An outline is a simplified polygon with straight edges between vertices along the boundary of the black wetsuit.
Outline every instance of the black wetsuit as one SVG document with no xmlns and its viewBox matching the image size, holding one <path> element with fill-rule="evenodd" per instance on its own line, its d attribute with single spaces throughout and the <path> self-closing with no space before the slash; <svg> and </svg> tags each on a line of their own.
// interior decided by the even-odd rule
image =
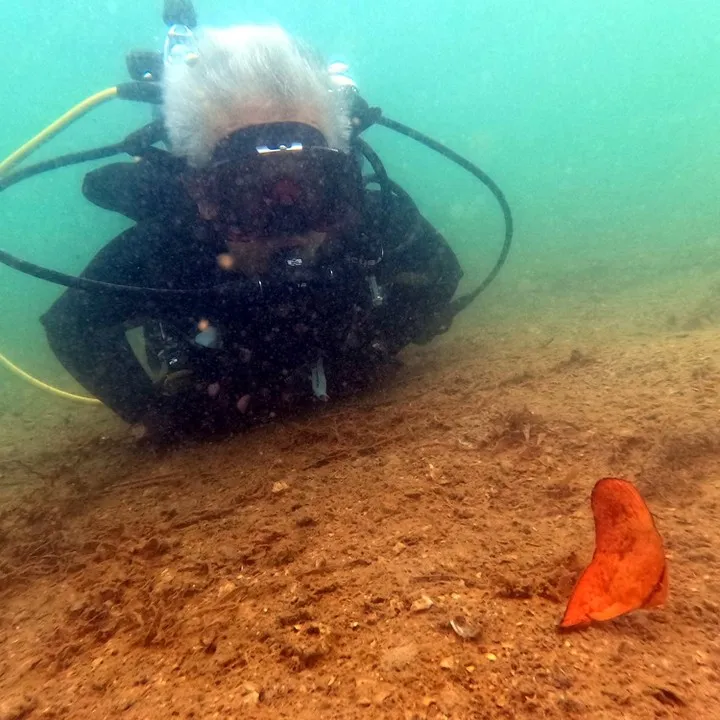
<svg viewBox="0 0 720 720">
<path fill-rule="evenodd" d="M 215 296 L 163 299 L 67 290 L 42 318 L 52 350 L 76 380 L 126 421 L 173 428 L 226 427 L 264 417 L 317 396 L 319 388 L 311 382 L 311 372 L 321 358 L 330 399 L 365 386 L 381 366 L 409 343 L 426 341 L 442 329 L 444 315 L 462 274 L 458 261 L 442 236 L 426 221 L 408 199 L 395 195 L 382 241 L 383 257 L 376 267 L 364 267 L 353 259 L 366 236 L 359 233 L 349 241 L 327 244 L 312 271 L 324 279 L 319 283 L 302 283 L 302 273 L 278 260 L 275 276 L 269 278 L 262 303 L 249 303 L 231 291 Z M 224 239 L 185 207 L 142 220 L 104 247 L 83 272 L 84 277 L 120 284 L 161 288 L 207 288 L 232 282 L 233 276 L 218 265 L 218 256 L 227 250 Z M 169 394 L 144 369 L 128 341 L 126 330 L 162 320 L 186 349 L 192 374 L 188 388 Z M 193 343 L 193 337 L 206 323 L 221 330 L 222 347 L 216 350 Z M 372 236 L 379 211 L 378 194 L 369 194 L 364 227 Z"/>
</svg>

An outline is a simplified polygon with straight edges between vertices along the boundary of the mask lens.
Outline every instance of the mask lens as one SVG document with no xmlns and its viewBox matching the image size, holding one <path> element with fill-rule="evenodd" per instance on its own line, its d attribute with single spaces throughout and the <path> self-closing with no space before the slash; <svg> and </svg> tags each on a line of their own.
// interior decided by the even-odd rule
<svg viewBox="0 0 720 720">
<path fill-rule="evenodd" d="M 242 232 L 254 237 L 264 237 L 282 234 L 299 234 L 311 231 L 327 231 L 344 226 L 359 216 L 362 206 L 363 191 L 359 170 L 351 157 L 339 151 L 318 147 L 298 150 L 283 150 L 253 154 L 237 160 L 219 163 L 209 172 L 205 188 L 210 201 L 218 208 L 219 215 Z"/>
</svg>

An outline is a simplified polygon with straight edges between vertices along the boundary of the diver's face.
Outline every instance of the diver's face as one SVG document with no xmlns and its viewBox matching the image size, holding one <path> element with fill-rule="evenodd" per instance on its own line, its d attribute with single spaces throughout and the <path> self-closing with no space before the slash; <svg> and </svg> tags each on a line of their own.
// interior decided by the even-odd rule
<svg viewBox="0 0 720 720">
<path fill-rule="evenodd" d="M 225 240 L 227 251 L 219 257 L 219 264 L 223 269 L 248 275 L 262 274 L 268 270 L 275 255 L 281 251 L 295 247 L 297 256 L 305 266 L 313 264 L 318 250 L 328 237 L 327 232 L 309 231 L 301 233 L 257 236 L 246 232 L 233 222 L 232 211 L 221 207 L 204 193 L 202 183 L 188 189 L 196 204 L 199 217 L 211 223 L 219 235 Z"/>
<path fill-rule="evenodd" d="M 225 261 L 229 269 L 247 273 L 262 273 L 271 266 L 274 256 L 281 254 L 291 264 L 312 264 L 321 245 L 330 237 L 346 236 L 358 223 L 362 215 L 363 186 L 359 167 L 353 156 L 328 147 L 322 133 L 309 125 L 295 122 L 256 126 L 239 130 L 223 139 L 216 147 L 209 164 L 186 177 L 188 192 L 195 202 L 201 218 L 211 223 L 228 245 Z"/>
</svg>

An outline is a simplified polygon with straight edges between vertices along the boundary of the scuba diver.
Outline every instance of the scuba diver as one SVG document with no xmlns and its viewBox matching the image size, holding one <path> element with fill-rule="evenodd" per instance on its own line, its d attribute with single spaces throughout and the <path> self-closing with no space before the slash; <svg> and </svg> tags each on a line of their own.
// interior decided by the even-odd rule
<svg viewBox="0 0 720 720">
<path fill-rule="evenodd" d="M 273 418 L 282 412 L 358 392 L 371 385 L 410 343 L 425 343 L 449 329 L 454 318 L 491 284 L 508 258 L 514 225 L 507 199 L 493 180 L 472 162 L 433 139 L 386 116 L 364 100 L 340 63 L 326 67 L 316 53 L 278 27 L 248 26 L 199 30 L 192 0 L 165 0 L 163 18 L 168 30 L 163 51 L 130 51 L 126 60 L 132 80 L 90 95 L 0 163 L 0 191 L 49 170 L 125 154 L 133 160 L 98 167 L 84 176 L 83 195 L 94 204 L 129 218 L 136 224 L 109 242 L 77 277 L 31 263 L 0 249 L 0 263 L 68 289 L 41 318 L 52 350 L 67 370 L 93 397 L 66 392 L 26 373 L 0 352 L 0 365 L 36 387 L 74 402 L 105 404 L 126 422 L 143 426 L 149 438 L 163 440 L 236 429 Z M 485 278 L 471 291 L 453 298 L 463 272 L 449 244 L 421 214 L 408 194 L 389 178 L 380 158 L 360 135 L 375 124 L 397 132 L 442 155 L 480 181 L 493 194 L 504 216 L 504 241 L 497 260 Z M 118 142 L 15 168 L 33 151 L 96 106 L 113 99 L 153 105 L 153 120 Z"/>
<path fill-rule="evenodd" d="M 226 293 L 149 299 L 68 289 L 42 318 L 52 351 L 76 380 L 128 423 L 143 425 L 151 437 L 172 438 L 202 431 L 226 430 L 267 419 L 294 407 L 346 395 L 368 386 L 408 343 L 426 342 L 450 326 L 449 305 L 463 273 L 452 250 L 398 186 L 386 199 L 361 176 L 361 159 L 351 145 L 353 89 L 345 77 L 330 73 L 317 56 L 278 27 L 239 26 L 200 30 L 176 45 L 166 57 L 162 80 L 162 114 L 170 152 L 154 150 L 134 162 L 112 163 L 87 174 L 83 193 L 96 204 L 125 214 L 137 223 L 102 248 L 80 277 L 108 283 L 153 288 L 228 288 Z M 251 303 L 231 290 L 237 280 L 253 282 L 263 301 Z"/>
</svg>

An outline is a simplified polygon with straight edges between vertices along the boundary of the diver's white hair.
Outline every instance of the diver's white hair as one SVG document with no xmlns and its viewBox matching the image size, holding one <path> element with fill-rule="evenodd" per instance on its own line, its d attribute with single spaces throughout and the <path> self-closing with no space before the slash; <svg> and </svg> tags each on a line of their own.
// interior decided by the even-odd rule
<svg viewBox="0 0 720 720">
<path fill-rule="evenodd" d="M 269 122 L 305 122 L 320 130 L 331 147 L 346 150 L 349 142 L 350 124 L 342 93 L 334 92 L 330 74 L 318 56 L 279 27 L 249 25 L 220 29 L 204 28 L 196 34 L 198 59 L 195 63 L 175 62 L 166 64 L 164 76 L 164 110 L 166 126 L 173 153 L 186 158 L 192 166 L 200 167 L 209 160 L 218 141 L 238 128 Z"/>
</svg>

